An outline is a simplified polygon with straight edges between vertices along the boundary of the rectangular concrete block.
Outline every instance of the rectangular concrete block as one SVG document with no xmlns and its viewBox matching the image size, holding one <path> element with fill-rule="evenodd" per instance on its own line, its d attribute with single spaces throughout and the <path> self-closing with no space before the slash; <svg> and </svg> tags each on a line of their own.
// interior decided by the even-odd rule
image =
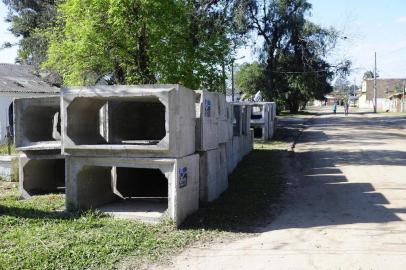
<svg viewBox="0 0 406 270">
<path fill-rule="evenodd" d="M 67 180 L 66 203 L 68 211 L 75 211 L 81 209 L 95 208 L 120 218 L 138 219 L 146 221 L 158 222 L 170 217 L 178 225 L 189 215 L 198 209 L 199 197 L 199 155 L 195 154 L 180 158 L 135 158 L 81 157 L 69 157 L 67 161 Z"/>
<path fill-rule="evenodd" d="M 218 198 L 228 187 L 227 159 L 226 154 L 226 148 L 225 144 L 220 144 L 218 149 L 200 152 L 200 202 L 209 202 L 214 200 Z"/>
<path fill-rule="evenodd" d="M 229 182 L 228 181 L 228 169 L 227 152 L 227 148 L 226 143 L 221 143 L 223 144 L 219 144 L 219 148 L 218 149 L 220 157 L 219 166 L 219 172 L 220 182 L 218 186 L 220 195 L 228 189 Z"/>
<path fill-rule="evenodd" d="M 206 91 L 207 90 L 199 90 L 195 91 L 196 95 L 196 136 L 196 150 L 201 151 L 205 151 L 215 149 L 218 147 L 219 139 L 219 97 L 218 93 Z"/>
<path fill-rule="evenodd" d="M 65 193 L 65 157 L 60 155 L 29 155 L 21 154 L 19 158 L 19 187 L 22 198 L 28 198 L 35 195 L 40 195 L 54 193 Z"/>
<path fill-rule="evenodd" d="M 241 136 L 242 134 L 242 129 L 243 125 L 242 122 L 243 114 L 242 116 L 243 110 L 243 105 L 238 103 L 231 103 L 232 105 L 232 115 L 233 133 L 233 137 L 236 136 Z"/>
<path fill-rule="evenodd" d="M 103 86 L 68 88 L 62 90 L 61 112 L 62 116 L 62 152 L 80 156 L 92 155 L 107 156 L 144 157 L 170 157 L 177 158 L 195 153 L 195 128 L 196 124 L 195 93 L 190 90 L 179 85 L 155 85 L 123 86 Z"/>
<path fill-rule="evenodd" d="M 199 196 L 201 202 L 209 202 L 215 200 L 219 196 L 217 188 L 218 182 L 219 182 L 218 175 L 219 160 L 220 158 L 219 154 L 218 149 L 212 149 L 214 150 L 204 151 L 199 153 L 200 157 L 200 161 L 199 168 L 200 172 L 199 179 L 200 177 L 199 184 Z"/>
<path fill-rule="evenodd" d="M 242 107 L 242 117 L 242 132 L 241 132 L 243 136 L 247 136 L 249 132 L 250 128 L 251 110 L 251 105 L 247 104 L 244 104 Z"/>
<path fill-rule="evenodd" d="M 218 106 L 219 116 L 219 120 L 228 120 L 229 116 L 228 115 L 228 111 L 226 97 L 225 95 L 221 93 L 217 93 L 218 95 Z"/>
<path fill-rule="evenodd" d="M 233 136 L 232 143 L 232 157 L 231 155 L 232 161 L 232 167 L 234 172 L 234 168 L 235 169 L 242 158 L 242 156 L 243 156 L 241 147 L 242 145 L 242 136 Z"/>
<path fill-rule="evenodd" d="M 233 134 L 233 128 L 234 114 L 233 109 L 234 111 L 234 107 L 231 103 L 227 103 L 227 138 L 227 142 L 231 140 L 232 140 Z"/>
<path fill-rule="evenodd" d="M 11 181 L 16 178 L 16 172 L 18 169 L 18 158 L 17 156 L 9 155 L 3 155 L 5 156 L 0 156 L 0 181 Z"/>
<path fill-rule="evenodd" d="M 230 175 L 233 171 L 235 167 L 234 168 L 233 151 L 233 140 L 229 140 L 229 141 L 225 143 L 226 148 L 226 152 L 227 168 L 227 174 Z"/>
<path fill-rule="evenodd" d="M 50 96 L 48 97 L 18 98 L 14 100 L 14 139 L 17 150 L 24 151 L 51 150 L 60 150 L 61 146 L 61 129 L 60 106 L 60 96 Z"/>
<path fill-rule="evenodd" d="M 242 147 L 243 151 L 243 157 L 250 153 L 252 151 L 253 147 L 253 135 L 254 131 L 253 129 L 249 129 L 247 136 L 244 136 L 242 141 L 243 143 Z"/>
<path fill-rule="evenodd" d="M 219 114 L 218 135 L 218 142 L 220 143 L 224 143 L 228 141 L 230 137 L 230 123 L 231 125 L 231 130 L 232 128 L 231 118 L 230 120 L 231 115 L 228 108 L 228 103 L 226 102 L 226 98 L 224 94 L 218 93 L 219 99 Z"/>
<path fill-rule="evenodd" d="M 273 102 L 256 102 L 251 104 L 252 109 L 251 112 L 251 127 L 254 128 L 254 134 L 255 138 L 263 140 L 270 140 L 273 135 L 275 130 L 276 108 L 276 104 Z"/>
</svg>

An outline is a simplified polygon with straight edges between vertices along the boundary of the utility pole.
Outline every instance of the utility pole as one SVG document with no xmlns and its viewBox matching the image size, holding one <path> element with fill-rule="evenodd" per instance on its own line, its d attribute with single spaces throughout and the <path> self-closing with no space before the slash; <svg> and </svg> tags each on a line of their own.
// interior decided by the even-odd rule
<svg viewBox="0 0 406 270">
<path fill-rule="evenodd" d="M 374 74 L 374 113 L 378 112 L 377 111 L 377 94 L 376 81 L 377 71 L 376 73 L 377 68 L 376 61 L 376 51 L 375 53 L 375 57 Z"/>
<path fill-rule="evenodd" d="M 406 86 L 404 83 L 403 87 L 403 91 L 401 101 L 401 112 L 406 112 L 406 108 L 404 107 L 406 107 L 405 100 L 406 90 Z"/>
<path fill-rule="evenodd" d="M 232 102 L 236 101 L 235 100 L 235 95 L 234 80 L 234 60 L 232 60 L 231 67 L 231 79 L 232 83 L 231 88 L 232 92 L 231 90 L 232 94 L 231 92 L 232 98 Z"/>
</svg>

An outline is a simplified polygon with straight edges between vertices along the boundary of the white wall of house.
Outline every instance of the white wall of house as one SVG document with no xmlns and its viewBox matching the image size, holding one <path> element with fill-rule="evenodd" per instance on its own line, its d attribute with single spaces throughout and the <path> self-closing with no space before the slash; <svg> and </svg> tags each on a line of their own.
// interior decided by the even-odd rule
<svg viewBox="0 0 406 270">
<path fill-rule="evenodd" d="M 13 97 L 9 96 L 0 96 L 0 143 L 2 144 L 6 143 L 7 128 L 9 125 L 9 106 L 11 105 L 13 101 Z"/>
<path fill-rule="evenodd" d="M 373 109 L 374 107 L 374 105 L 373 100 L 368 100 L 366 99 L 366 95 L 364 92 L 359 98 L 358 107 L 362 109 Z M 377 110 L 380 111 L 386 111 L 390 109 L 390 100 L 386 98 L 377 98 Z"/>
</svg>

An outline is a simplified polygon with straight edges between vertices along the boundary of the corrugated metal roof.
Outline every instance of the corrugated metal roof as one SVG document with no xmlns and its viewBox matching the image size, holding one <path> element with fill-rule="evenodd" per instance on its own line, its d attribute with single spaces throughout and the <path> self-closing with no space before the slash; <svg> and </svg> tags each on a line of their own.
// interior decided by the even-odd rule
<svg viewBox="0 0 406 270">
<path fill-rule="evenodd" d="M 8 64 L 0 64 L 0 92 L 3 93 L 46 93 L 48 94 L 55 93 L 55 94 L 60 92 L 59 88 L 50 85 L 35 74 L 35 70 L 30 66 L 26 65 Z"/>
</svg>

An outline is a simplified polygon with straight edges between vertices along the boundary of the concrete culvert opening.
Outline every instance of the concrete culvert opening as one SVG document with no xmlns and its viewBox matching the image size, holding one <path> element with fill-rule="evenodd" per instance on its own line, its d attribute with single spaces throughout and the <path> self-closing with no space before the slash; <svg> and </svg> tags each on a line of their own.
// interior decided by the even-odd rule
<svg viewBox="0 0 406 270">
<path fill-rule="evenodd" d="M 78 197 L 80 208 L 96 208 L 101 211 L 117 217 L 123 217 L 131 219 L 136 219 L 153 222 L 160 221 L 164 216 L 168 208 L 168 180 L 164 174 L 158 169 L 118 167 L 86 166 L 79 172 L 77 177 L 78 187 Z"/>
<path fill-rule="evenodd" d="M 248 122 L 247 115 L 247 107 L 244 107 L 242 110 L 242 134 L 245 135 L 247 134 L 247 120 Z"/>
<path fill-rule="evenodd" d="M 118 100 L 109 101 L 108 107 L 109 115 L 109 142 L 115 144 L 131 144 L 140 145 L 144 144 L 151 145 L 157 144 L 166 136 L 165 119 L 165 106 L 155 97 L 142 97 L 128 101 Z"/>
<path fill-rule="evenodd" d="M 241 118 L 241 107 L 239 106 L 233 106 L 233 136 L 240 136 Z"/>
<path fill-rule="evenodd" d="M 65 159 L 44 159 L 42 160 L 31 160 L 26 163 L 23 168 L 24 179 L 23 184 L 23 188 L 30 196 L 37 195 L 41 195 L 53 193 L 65 193 Z"/>
<path fill-rule="evenodd" d="M 262 119 L 262 106 L 253 106 L 252 108 L 251 115 L 251 119 L 256 120 Z"/>
<path fill-rule="evenodd" d="M 162 199 L 167 200 L 168 196 L 168 182 L 164 174 L 158 169 L 133 168 L 117 167 L 116 170 L 116 188 L 120 195 L 125 199 L 155 199 L 159 200 Z"/>
<path fill-rule="evenodd" d="M 60 117 L 59 113 L 60 109 L 59 107 L 43 106 L 31 106 L 26 109 L 23 114 L 23 133 L 27 140 L 32 142 L 36 142 L 55 141 L 60 140 Z"/>
<path fill-rule="evenodd" d="M 100 133 L 100 115 L 99 110 L 106 104 L 106 100 L 97 99 L 93 98 L 76 98 L 72 102 L 67 109 L 67 134 L 70 139 L 77 145 L 89 144 L 106 144 L 107 140 Z"/>
<path fill-rule="evenodd" d="M 263 128 L 259 127 L 255 127 L 254 130 L 254 138 L 258 138 L 258 139 L 263 137 Z"/>
<path fill-rule="evenodd" d="M 115 144 L 146 145 L 155 145 L 166 136 L 166 131 L 165 106 L 161 103 L 157 97 L 149 96 L 145 97 L 121 98 L 76 98 L 69 106 L 67 110 L 68 120 L 68 126 L 67 130 L 68 136 L 76 145 Z"/>
</svg>

